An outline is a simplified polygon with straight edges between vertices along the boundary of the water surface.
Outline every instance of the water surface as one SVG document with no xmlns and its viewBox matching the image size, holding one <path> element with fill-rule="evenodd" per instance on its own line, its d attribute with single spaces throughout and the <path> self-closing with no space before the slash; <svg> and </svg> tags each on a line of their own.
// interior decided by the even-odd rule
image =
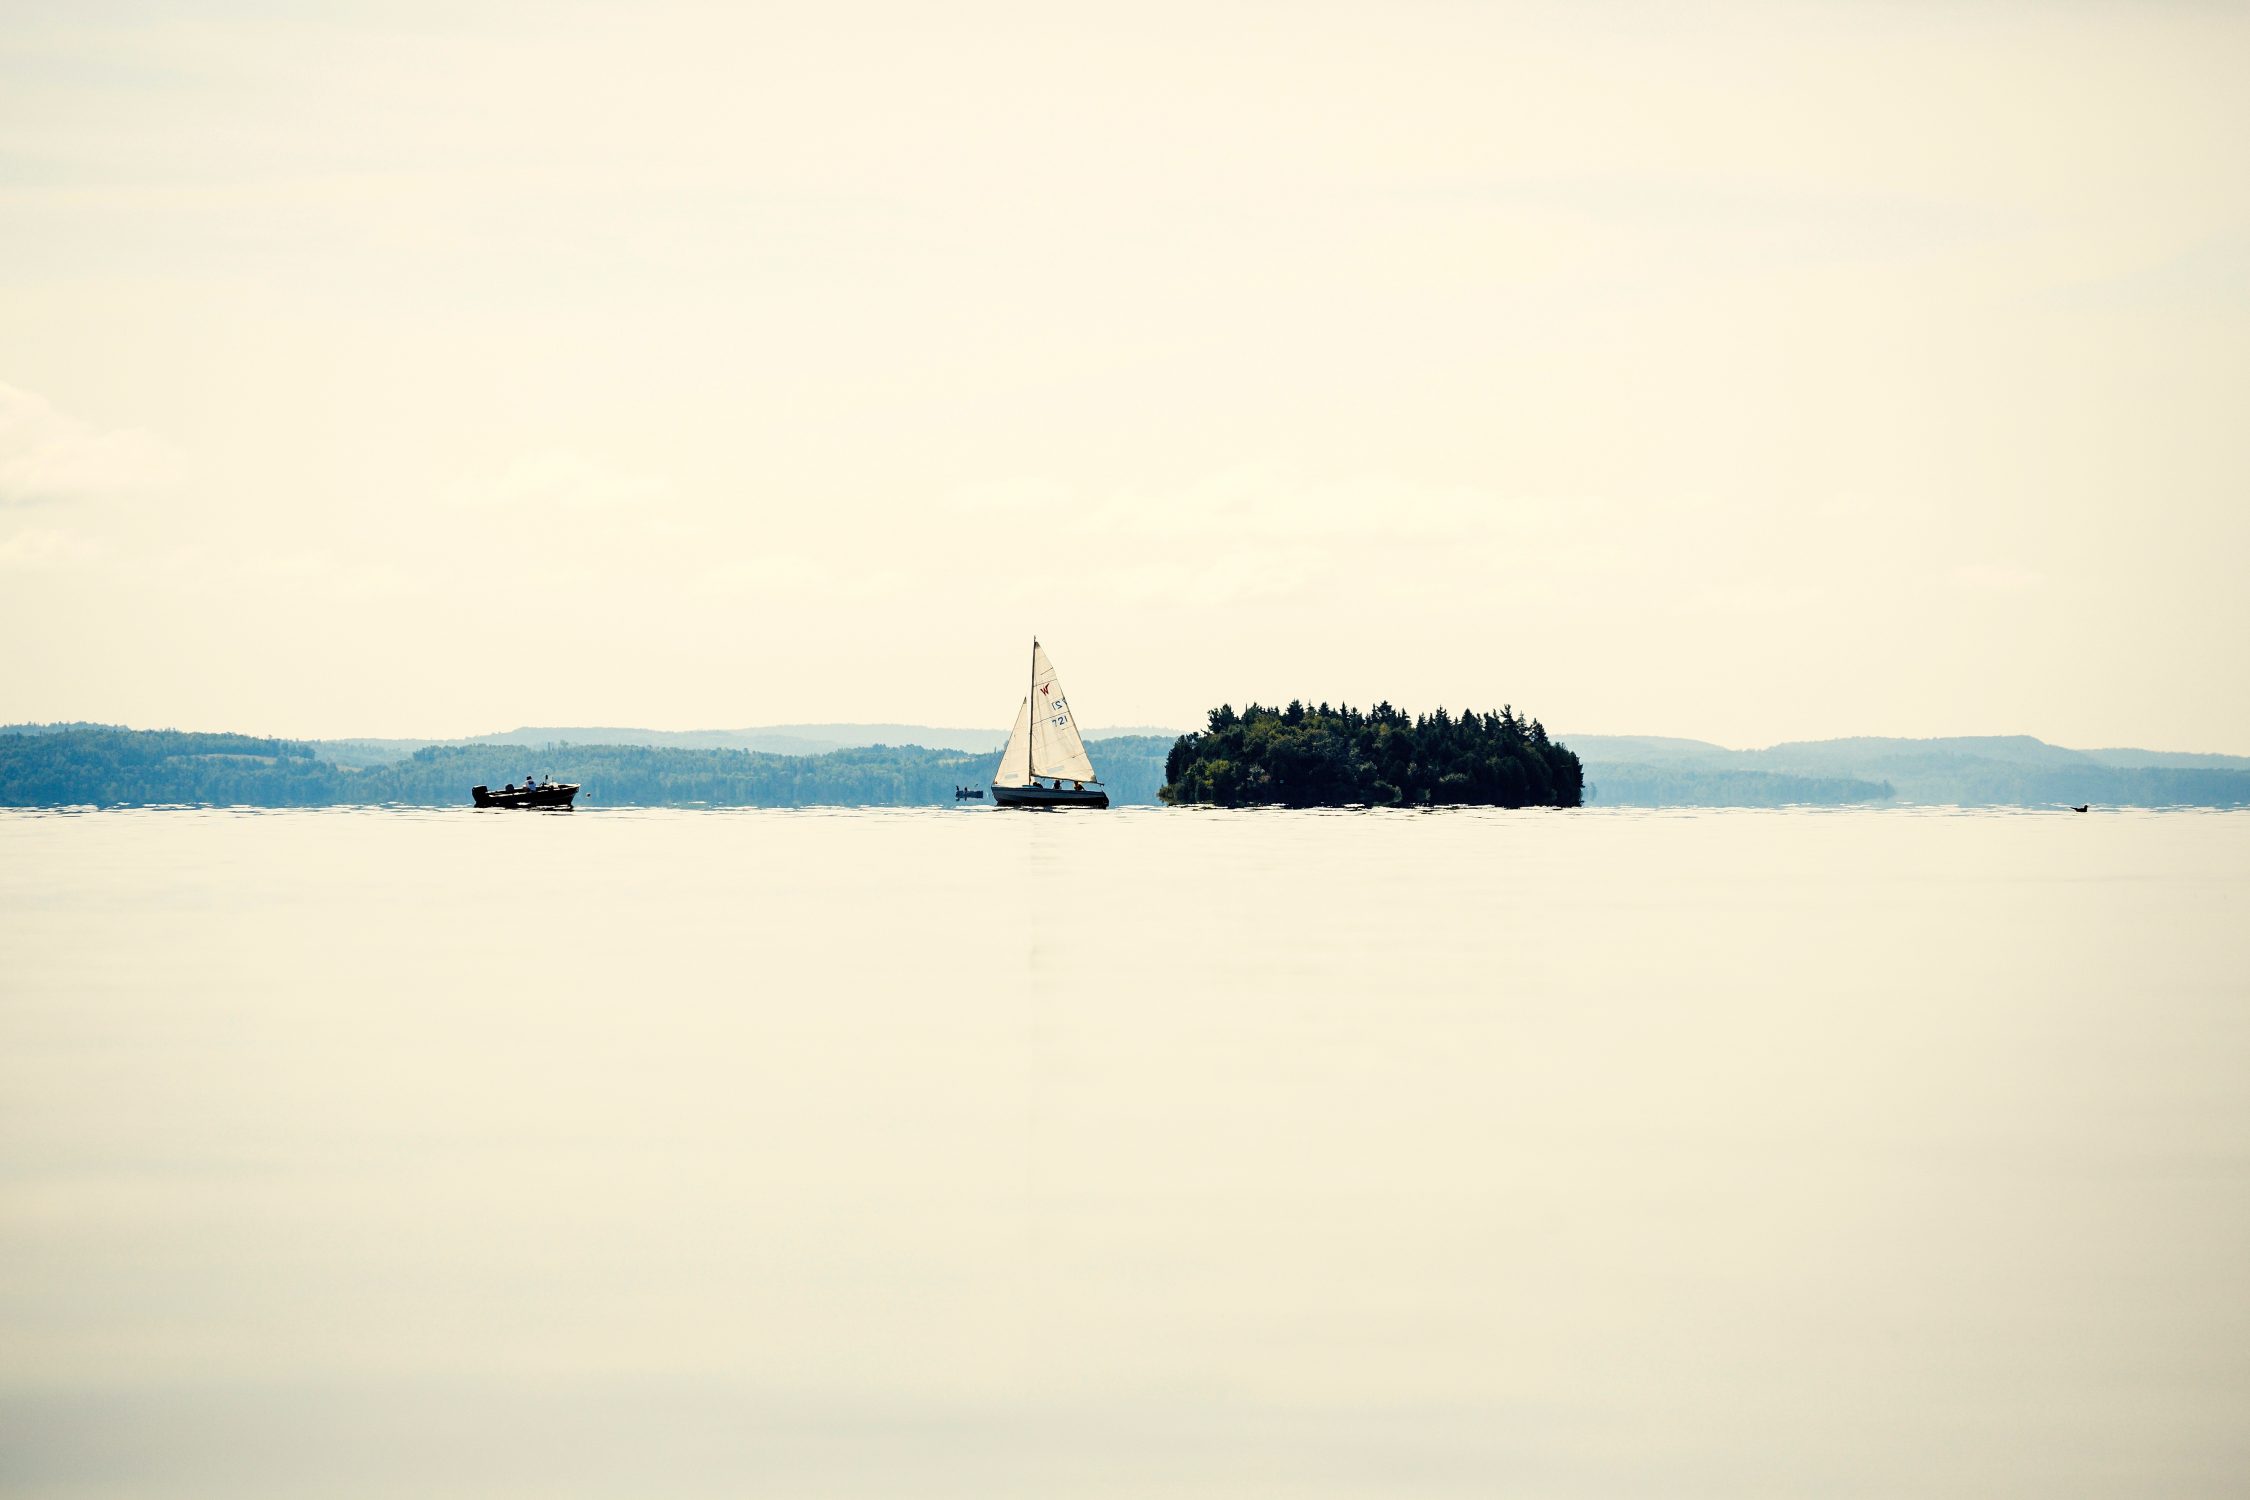
<svg viewBox="0 0 2250 1500">
<path fill-rule="evenodd" d="M 2250 1488 L 2250 815 L 1871 812 L 1019 815 L 954 812 L 138 812 L 0 816 L 0 1489 L 51 1496 L 1378 1496 L 2227 1495 Z"/>
</svg>

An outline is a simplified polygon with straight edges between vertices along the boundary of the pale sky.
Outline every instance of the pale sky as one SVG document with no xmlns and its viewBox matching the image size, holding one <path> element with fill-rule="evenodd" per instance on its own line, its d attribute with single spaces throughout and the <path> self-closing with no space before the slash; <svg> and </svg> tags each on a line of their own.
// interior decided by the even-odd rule
<svg viewBox="0 0 2250 1500">
<path fill-rule="evenodd" d="M 2034 733 L 2061 743 L 2250 751 L 2250 10 L 2216 3 L 1082 6 L 4 5 L 0 17 L 0 716 L 307 735 L 456 735 L 529 723 L 704 727 L 788 721 L 1009 722 L 1039 632 L 1088 723 L 1189 723 L 1221 699 L 1518 705 L 1563 730 L 1684 734 L 1739 745 L 1852 733 Z"/>
</svg>

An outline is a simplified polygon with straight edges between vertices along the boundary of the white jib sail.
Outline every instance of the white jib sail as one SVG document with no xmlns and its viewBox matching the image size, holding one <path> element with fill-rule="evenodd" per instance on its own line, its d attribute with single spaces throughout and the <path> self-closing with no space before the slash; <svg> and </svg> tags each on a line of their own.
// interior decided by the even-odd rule
<svg viewBox="0 0 2250 1500">
<path fill-rule="evenodd" d="M 994 777 L 994 784 L 1001 786 L 1025 786 L 1031 781 L 1029 704 L 1028 699 L 1019 707 L 1019 712 Z"/>
<path fill-rule="evenodd" d="M 1097 779 L 1053 666 L 1043 648 L 1034 643 L 1033 676 L 1030 704 L 1032 714 L 1030 756 L 1030 774 L 1083 782 Z"/>
</svg>

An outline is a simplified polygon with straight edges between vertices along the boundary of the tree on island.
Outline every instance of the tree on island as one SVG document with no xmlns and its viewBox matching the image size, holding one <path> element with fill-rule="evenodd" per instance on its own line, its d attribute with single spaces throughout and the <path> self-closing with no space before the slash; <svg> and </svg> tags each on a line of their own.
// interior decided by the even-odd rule
<svg viewBox="0 0 2250 1500">
<path fill-rule="evenodd" d="M 1319 806 L 1374 805 L 1579 806 L 1584 792 L 1580 758 L 1548 736 L 1542 725 L 1505 707 L 1498 713 L 1452 715 L 1442 708 L 1413 719 L 1384 701 L 1368 712 L 1292 700 L 1285 709 L 1252 704 L 1239 713 L 1227 704 L 1209 712 L 1207 730 L 1180 737 L 1168 754 L 1161 798 L 1171 804 Z"/>
</svg>

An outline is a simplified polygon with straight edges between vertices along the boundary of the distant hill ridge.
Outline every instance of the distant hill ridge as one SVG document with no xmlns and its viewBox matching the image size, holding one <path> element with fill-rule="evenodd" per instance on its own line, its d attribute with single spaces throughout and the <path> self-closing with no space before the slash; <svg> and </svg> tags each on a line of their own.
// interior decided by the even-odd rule
<svg viewBox="0 0 2250 1500">
<path fill-rule="evenodd" d="M 973 754 L 997 754 L 1006 742 L 1007 730 L 900 724 L 785 724 L 729 729 L 670 731 L 623 727 L 577 726 L 533 726 L 457 739 L 438 740 L 383 738 L 339 739 L 310 742 L 323 757 L 361 766 L 399 759 L 429 745 L 633 745 L 701 749 L 737 749 L 789 755 L 820 755 L 844 749 L 908 745 Z M 1176 731 L 1154 726 L 1124 726 L 1085 730 L 1086 738 L 1173 737 Z"/>
<path fill-rule="evenodd" d="M 1616 759 L 1743 761 L 1769 757 L 1949 754 L 2020 763 L 2065 764 L 2082 762 L 2127 767 L 2156 765 L 2189 768 L 2250 770 L 2250 756 L 2197 752 L 2156 751 L 2130 748 L 2080 749 L 2058 746 L 2028 735 L 1913 738 L 1869 736 L 1778 743 L 1762 749 L 1737 749 L 1695 739 L 1628 735 L 1569 734 L 1561 737 L 1581 754 Z"/>
<path fill-rule="evenodd" d="M 1974 805 L 2250 805 L 2250 757 L 2131 749 L 2080 750 L 2053 745 L 2031 736 L 1865 737 L 1782 743 L 1762 749 L 1738 750 L 1698 740 L 1638 736 L 1560 735 L 1585 763 L 1589 804 L 1706 806 L 1873 802 Z"/>
<path fill-rule="evenodd" d="M 381 739 L 298 741 L 239 735 L 186 735 L 80 723 L 0 725 L 0 805 L 216 800 L 266 806 L 393 800 L 447 803 L 466 793 L 465 777 L 503 782 L 527 769 L 521 752 L 536 752 L 537 770 L 576 780 L 600 767 L 620 800 L 698 802 L 772 798 L 775 805 L 865 799 L 878 804 L 949 797 L 952 783 L 987 780 L 1002 732 L 909 725 L 794 724 L 702 732 L 532 726 L 466 740 Z M 2073 750 L 2028 736 L 1858 737 L 1740 749 L 1678 737 L 1568 734 L 1554 737 L 1581 758 L 1588 806 L 1748 806 L 1910 803 L 1971 805 L 2250 806 L 2250 756 L 2121 748 Z M 1153 800 L 1174 731 L 1096 731 L 1097 759 L 1120 801 Z"/>
<path fill-rule="evenodd" d="M 0 733 L 0 806 L 42 807 L 168 805 L 299 807 L 371 805 L 464 806 L 472 785 L 502 786 L 529 771 L 582 785 L 581 805 L 775 807 L 848 806 L 952 806 L 957 785 L 985 785 L 995 767 L 994 755 L 916 746 L 853 747 L 814 755 L 787 755 L 725 747 L 608 744 L 526 745 L 503 743 L 428 744 L 404 756 L 361 767 L 320 754 L 311 742 L 239 735 L 132 730 L 98 726 L 43 727 Z M 1095 739 L 1089 745 L 1114 802 L 1154 803 L 1170 736 Z"/>
</svg>

